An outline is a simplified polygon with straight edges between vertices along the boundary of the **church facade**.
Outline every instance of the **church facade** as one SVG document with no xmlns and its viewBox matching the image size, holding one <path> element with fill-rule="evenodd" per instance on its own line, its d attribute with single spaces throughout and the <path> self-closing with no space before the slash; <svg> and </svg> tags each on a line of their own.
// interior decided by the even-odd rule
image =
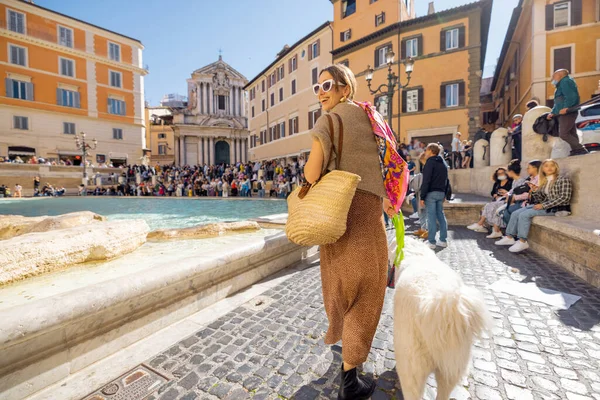
<svg viewBox="0 0 600 400">
<path fill-rule="evenodd" d="M 244 87 L 248 81 L 244 76 L 222 60 L 220 55 L 219 60 L 193 72 L 188 80 L 188 103 L 186 108 L 175 110 L 173 118 L 173 129 L 175 137 L 175 163 L 179 165 L 210 164 L 208 165 L 231 164 L 248 161 L 248 140 L 249 136 Z"/>
</svg>

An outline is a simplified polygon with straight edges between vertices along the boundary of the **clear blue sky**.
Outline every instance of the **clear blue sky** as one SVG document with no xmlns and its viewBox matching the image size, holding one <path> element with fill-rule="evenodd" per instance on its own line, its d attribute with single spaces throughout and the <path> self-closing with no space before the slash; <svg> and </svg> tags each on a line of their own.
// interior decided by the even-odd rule
<svg viewBox="0 0 600 400">
<path fill-rule="evenodd" d="M 186 80 L 194 70 L 213 62 L 218 58 L 219 48 L 223 49 L 223 59 L 248 78 L 252 78 L 271 62 L 286 43 L 291 45 L 327 20 L 332 20 L 333 14 L 330 0 L 220 0 L 216 2 L 205 0 L 94 0 L 35 0 L 36 4 L 141 40 L 145 47 L 143 57 L 150 70 L 145 79 L 146 100 L 152 105 L 158 105 L 163 95 L 169 93 L 187 94 Z M 512 11 L 519 0 L 495 0 L 484 76 L 491 76 L 500 52 Z M 474 0 L 434 0 L 435 8 L 439 11 L 465 4 Z M 426 15 L 429 0 L 416 0 L 417 17 Z"/>
</svg>

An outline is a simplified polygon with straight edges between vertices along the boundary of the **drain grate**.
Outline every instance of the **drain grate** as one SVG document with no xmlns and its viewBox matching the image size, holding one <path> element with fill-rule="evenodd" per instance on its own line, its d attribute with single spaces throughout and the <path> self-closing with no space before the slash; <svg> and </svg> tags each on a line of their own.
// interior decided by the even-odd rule
<svg viewBox="0 0 600 400">
<path fill-rule="evenodd" d="M 251 300 L 244 305 L 246 307 L 254 311 L 261 311 L 265 309 L 271 304 L 273 303 L 274 299 L 266 296 L 257 296 L 257 297 Z"/>
<path fill-rule="evenodd" d="M 133 369 L 84 398 L 83 400 L 143 400 L 167 383 L 169 379 L 150 368 L 144 365 L 139 365 Z"/>
</svg>

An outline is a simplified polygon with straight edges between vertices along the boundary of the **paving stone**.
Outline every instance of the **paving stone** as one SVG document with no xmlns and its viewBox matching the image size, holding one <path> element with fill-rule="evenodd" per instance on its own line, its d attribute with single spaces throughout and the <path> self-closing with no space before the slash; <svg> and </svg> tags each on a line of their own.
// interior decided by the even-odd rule
<svg viewBox="0 0 600 400">
<path fill-rule="evenodd" d="M 504 381 L 509 383 L 513 385 L 525 388 L 526 386 L 526 377 L 521 373 L 504 369 L 501 369 L 501 375 Z"/>
<path fill-rule="evenodd" d="M 583 395 L 588 393 L 588 391 L 585 385 L 579 381 L 562 378 L 561 377 L 560 382 L 561 386 L 568 392 L 572 392 L 577 394 L 581 394 Z"/>
<path fill-rule="evenodd" d="M 541 389 L 552 393 L 553 392 L 557 392 L 559 389 L 557 385 L 552 381 L 539 376 L 535 376 L 531 378 L 533 379 L 532 380 L 537 387 Z"/>
<path fill-rule="evenodd" d="M 534 400 L 532 392 L 530 390 L 511 385 L 506 383 L 505 388 L 508 399 L 513 400 Z"/>
<path fill-rule="evenodd" d="M 466 283 L 480 289 L 494 318 L 494 330 L 475 342 L 469 378 L 461 382 L 451 396 L 456 399 L 508 400 L 600 400 L 600 292 L 543 258 L 531 252 L 516 255 L 497 248 L 493 243 L 482 241 L 480 235 L 462 228 L 451 228 L 452 245 L 436 254 L 461 275 Z M 256 310 L 245 305 L 223 315 L 193 335 L 151 357 L 146 363 L 175 378 L 152 397 L 152 400 L 170 397 L 176 400 L 189 396 L 204 400 L 253 398 L 257 400 L 285 398 L 306 399 L 328 399 L 337 397 L 341 348 L 324 345 L 323 339 L 328 323 L 323 307 L 319 266 L 315 265 L 298 271 L 263 294 L 273 300 L 266 309 Z M 377 384 L 374 399 L 401 399 L 395 364 L 393 340 L 393 290 L 387 290 L 381 319 L 369 356 L 362 369 L 363 373 L 373 374 Z M 490 291 L 486 286 L 500 279 L 524 280 L 533 276 L 543 287 L 579 295 L 583 298 L 568 310 L 556 312 L 546 305 L 514 296 Z M 430 377 L 424 399 L 435 400 L 435 379 Z"/>
<path fill-rule="evenodd" d="M 176 399 L 179 395 L 179 392 L 174 388 L 172 388 L 160 396 L 160 400 L 172 400 Z"/>
<path fill-rule="evenodd" d="M 198 398 L 198 395 L 194 392 L 189 392 L 182 397 L 181 396 L 179 400 L 194 400 Z"/>
<path fill-rule="evenodd" d="M 199 381 L 199 377 L 195 372 L 191 372 L 179 381 L 179 385 L 187 390 L 189 390 L 193 388 Z"/>
<path fill-rule="evenodd" d="M 231 389 L 231 384 L 227 383 L 219 382 L 214 385 L 209 391 L 209 393 L 219 398 L 219 399 L 223 399 L 227 396 Z"/>
</svg>

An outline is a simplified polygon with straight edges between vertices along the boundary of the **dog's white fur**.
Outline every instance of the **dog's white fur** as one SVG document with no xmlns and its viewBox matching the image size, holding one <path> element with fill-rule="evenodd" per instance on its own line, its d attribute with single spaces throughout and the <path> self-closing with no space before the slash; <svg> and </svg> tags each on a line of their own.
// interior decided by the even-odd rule
<svg viewBox="0 0 600 400">
<path fill-rule="evenodd" d="M 394 340 L 397 371 L 405 400 L 418 400 L 422 398 L 427 378 L 433 371 L 437 382 L 437 400 L 448 400 L 452 391 L 466 373 L 471 355 L 471 348 L 475 339 L 491 327 L 491 318 L 487 310 L 482 294 L 476 289 L 465 285 L 459 275 L 440 260 L 426 244 L 406 236 L 405 257 L 396 276 L 396 286 L 394 300 Z"/>
</svg>

